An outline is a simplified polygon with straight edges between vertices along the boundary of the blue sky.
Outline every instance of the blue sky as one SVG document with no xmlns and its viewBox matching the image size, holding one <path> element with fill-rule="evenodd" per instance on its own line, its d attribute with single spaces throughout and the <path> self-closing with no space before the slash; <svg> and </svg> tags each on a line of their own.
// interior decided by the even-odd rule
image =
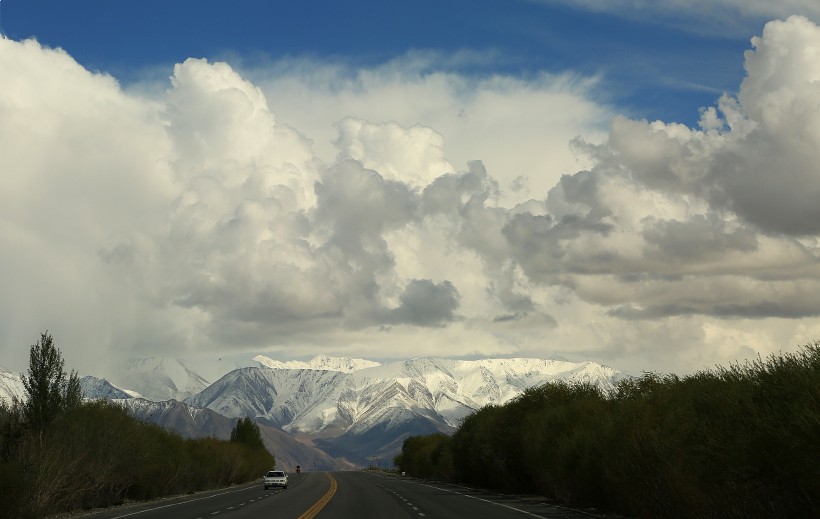
<svg viewBox="0 0 820 519">
<path fill-rule="evenodd" d="M 700 106 L 711 106 L 723 91 L 735 93 L 743 76 L 742 55 L 767 19 L 751 18 L 739 28 L 722 26 L 706 33 L 698 28 L 701 22 L 697 16 L 684 17 L 679 25 L 669 25 L 661 15 L 647 19 L 627 18 L 610 13 L 600 13 L 558 3 L 530 1 L 361 1 L 350 3 L 322 1 L 293 2 L 188 0 L 131 2 L 102 0 L 60 1 L 50 0 L 3 0 L 3 30 L 13 39 L 34 37 L 44 44 L 63 48 L 89 69 L 105 71 L 127 83 L 149 68 L 180 62 L 191 56 L 217 60 L 240 56 L 247 60 L 276 60 L 286 56 L 339 59 L 361 65 L 382 63 L 413 50 L 434 50 L 446 53 L 469 50 L 492 56 L 487 62 L 470 64 L 466 69 L 475 74 L 501 73 L 525 76 L 542 71 L 600 75 L 605 83 L 603 94 L 628 116 L 696 124 Z"/>
<path fill-rule="evenodd" d="M 29 345 L 47 328 L 80 373 L 104 376 L 126 358 L 145 356 L 210 357 L 266 355 L 279 360 L 308 359 L 319 353 L 384 361 L 426 355 L 464 358 L 525 357 L 598 362 L 635 374 L 645 370 L 683 373 L 787 350 L 820 338 L 820 96 L 820 5 L 814 0 L 537 0 L 417 2 L 107 1 L 2 0 L 0 51 L 0 251 L 0 300 L 0 367 L 24 369 Z"/>
</svg>

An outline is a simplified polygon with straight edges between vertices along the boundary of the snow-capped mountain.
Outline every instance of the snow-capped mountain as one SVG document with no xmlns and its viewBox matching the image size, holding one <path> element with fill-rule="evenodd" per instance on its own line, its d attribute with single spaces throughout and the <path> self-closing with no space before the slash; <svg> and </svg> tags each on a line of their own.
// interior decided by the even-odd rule
<svg viewBox="0 0 820 519">
<path fill-rule="evenodd" d="M 610 389 L 625 375 L 608 367 L 590 362 L 577 363 L 530 358 L 488 359 L 469 361 L 438 358 L 419 358 L 387 364 L 358 372 L 354 375 L 366 384 L 381 380 L 394 380 L 411 395 L 415 402 L 440 414 L 449 426 L 457 426 L 460 420 L 472 411 L 489 404 L 504 404 L 520 394 L 527 388 L 554 381 L 585 382 L 597 385 L 605 391 Z"/>
<path fill-rule="evenodd" d="M 605 390 L 611 388 L 624 375 L 610 368 L 590 362 L 576 363 L 534 359 L 492 359 L 469 361 L 434 358 L 418 358 L 347 372 L 312 369 L 288 369 L 275 367 L 245 368 L 233 371 L 187 401 L 192 404 L 213 409 L 227 416 L 239 417 L 250 416 L 262 418 L 293 432 L 317 433 L 328 427 L 367 428 L 372 424 L 385 422 L 389 409 L 402 409 L 440 421 L 446 426 L 453 427 L 467 414 L 488 404 L 504 404 L 530 387 L 557 380 L 594 383 Z"/>
<path fill-rule="evenodd" d="M 91 399 L 106 399 L 110 400 L 117 399 L 126 399 L 131 398 L 134 396 L 113 385 L 105 379 L 101 379 L 93 376 L 85 376 L 80 379 L 80 385 L 84 398 Z"/>
<path fill-rule="evenodd" d="M 250 367 L 232 371 L 196 395 L 185 401 L 191 405 L 209 408 L 226 416 L 238 418 L 247 416 L 260 419 L 279 427 L 291 425 L 297 418 L 303 419 L 313 411 L 324 417 L 323 423 L 315 426 L 311 430 L 319 430 L 335 419 L 325 414 L 333 412 L 333 408 L 325 403 L 337 401 L 340 397 L 339 392 L 350 375 L 341 372 L 303 369 L 282 369 L 262 367 Z"/>
<path fill-rule="evenodd" d="M 111 383 L 134 397 L 157 401 L 163 401 L 171 399 L 182 400 L 197 393 L 222 376 L 235 369 L 250 366 L 259 366 L 257 362 L 245 357 L 222 357 L 185 359 L 161 357 L 129 359 L 125 364 L 122 372 L 110 376 Z"/>
<path fill-rule="evenodd" d="M 381 365 L 379 362 L 372 361 L 364 359 L 344 357 L 332 357 L 325 355 L 318 355 L 306 362 L 302 361 L 288 361 L 284 362 L 275 360 L 263 355 L 257 355 L 253 360 L 266 367 L 280 369 L 310 369 L 328 371 L 338 371 L 347 373 L 367 368 L 375 367 Z"/>
<path fill-rule="evenodd" d="M 20 374 L 9 372 L 0 367 L 0 403 L 12 404 L 11 403 L 15 397 L 19 400 L 24 400 L 25 390 Z"/>
<path fill-rule="evenodd" d="M 91 376 L 85 376 L 80 378 L 80 385 L 84 397 L 91 399 L 107 399 L 130 398 L 134 396 L 114 386 L 106 380 Z M 25 397 L 25 391 L 20 374 L 7 372 L 0 368 L 0 402 L 11 403 L 13 396 L 22 401 Z"/>
<path fill-rule="evenodd" d="M 171 399 L 181 400 L 199 392 L 210 384 L 209 380 L 205 378 L 190 366 L 190 361 L 173 358 L 153 358 L 130 359 L 125 366 L 125 373 L 117 379 L 117 385 L 136 392 L 153 401 L 163 401 Z"/>
<path fill-rule="evenodd" d="M 469 361 L 434 358 L 419 358 L 345 372 L 313 369 L 292 369 L 261 367 L 236 369 L 186 401 L 192 405 L 209 408 L 229 417 L 254 417 L 295 434 L 313 438 L 329 452 L 363 456 L 397 451 L 401 440 L 409 434 L 422 434 L 437 431 L 451 432 L 463 417 L 487 404 L 502 404 L 522 393 L 526 388 L 557 380 L 594 383 L 604 389 L 612 388 L 624 375 L 605 366 L 589 362 L 575 363 L 534 359 L 492 359 Z M 370 439 L 366 442 L 358 441 L 365 437 Z"/>
</svg>

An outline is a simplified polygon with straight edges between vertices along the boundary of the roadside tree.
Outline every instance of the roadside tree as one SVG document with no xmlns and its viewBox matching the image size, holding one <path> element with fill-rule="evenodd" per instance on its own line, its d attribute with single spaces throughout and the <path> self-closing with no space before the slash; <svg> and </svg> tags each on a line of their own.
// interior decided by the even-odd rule
<svg viewBox="0 0 820 519">
<path fill-rule="evenodd" d="M 64 367 L 64 361 L 60 351 L 54 344 L 52 336 L 47 331 L 42 333 L 40 339 L 30 348 L 30 360 L 28 375 L 21 376 L 27 399 L 23 406 L 23 414 L 28 425 L 39 432 L 60 415 L 66 411 L 81 405 L 83 396 L 78 375 L 73 369 L 67 377 Z"/>
</svg>

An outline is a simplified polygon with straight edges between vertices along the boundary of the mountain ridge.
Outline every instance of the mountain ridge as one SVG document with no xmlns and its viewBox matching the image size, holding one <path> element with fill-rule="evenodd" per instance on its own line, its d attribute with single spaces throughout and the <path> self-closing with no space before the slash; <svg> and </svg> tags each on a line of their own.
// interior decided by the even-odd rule
<svg viewBox="0 0 820 519">
<path fill-rule="evenodd" d="M 269 435 L 287 434 L 302 445 L 313 446 L 346 462 L 362 465 L 374 457 L 390 458 L 399 452 L 403 439 L 412 434 L 452 433 L 464 417 L 486 405 L 503 405 L 532 387 L 555 381 L 594 384 L 606 392 L 628 375 L 594 362 L 574 362 L 529 358 L 462 360 L 437 357 L 422 357 L 383 363 L 361 359 L 318 355 L 307 361 L 276 361 L 260 354 L 250 360 L 230 360 L 192 361 L 176 358 L 131 359 L 122 378 L 115 383 L 93 377 L 82 377 L 83 389 L 95 397 L 130 401 L 125 396 L 145 398 L 131 398 L 131 408 L 150 407 L 147 402 L 179 401 L 189 408 L 162 404 L 175 411 L 166 418 L 155 404 L 151 413 L 141 411 L 141 416 L 188 434 L 197 434 L 209 428 L 197 422 L 194 409 L 205 409 L 233 421 L 247 416 L 278 432 Z M 0 394 L 21 390 L 22 384 L 10 373 L 0 379 Z M 288 448 L 302 448 L 290 443 Z"/>
<path fill-rule="evenodd" d="M 249 416 L 303 438 L 309 438 L 329 452 L 362 462 L 372 455 L 389 456 L 397 453 L 404 438 L 410 434 L 452 433 L 465 416 L 488 404 L 502 405 L 534 386 L 553 381 L 581 382 L 595 384 L 603 390 L 610 390 L 625 375 L 608 367 L 590 362 L 575 363 L 540 359 L 487 359 L 471 361 L 423 357 L 346 371 L 323 369 L 289 369 L 265 365 L 234 370 L 185 401 L 191 405 L 208 408 L 230 417 Z"/>
</svg>

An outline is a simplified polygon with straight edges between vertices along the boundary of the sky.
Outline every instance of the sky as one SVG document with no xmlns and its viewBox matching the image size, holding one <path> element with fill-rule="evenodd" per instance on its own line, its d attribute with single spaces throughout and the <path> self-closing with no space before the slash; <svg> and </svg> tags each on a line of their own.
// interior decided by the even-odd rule
<svg viewBox="0 0 820 519">
<path fill-rule="evenodd" d="M 263 354 L 280 360 L 307 359 L 319 353 L 384 361 L 424 356 L 463 358 L 529 357 L 598 362 L 635 375 L 645 371 L 683 374 L 799 348 L 820 338 L 820 6 L 815 0 L 611 0 L 551 0 L 279 3 L 256 0 L 214 1 L 0 0 L 0 254 L 0 367 L 24 371 L 30 346 L 48 329 L 72 369 L 101 377 L 128 358 L 154 356 L 201 358 Z"/>
</svg>

